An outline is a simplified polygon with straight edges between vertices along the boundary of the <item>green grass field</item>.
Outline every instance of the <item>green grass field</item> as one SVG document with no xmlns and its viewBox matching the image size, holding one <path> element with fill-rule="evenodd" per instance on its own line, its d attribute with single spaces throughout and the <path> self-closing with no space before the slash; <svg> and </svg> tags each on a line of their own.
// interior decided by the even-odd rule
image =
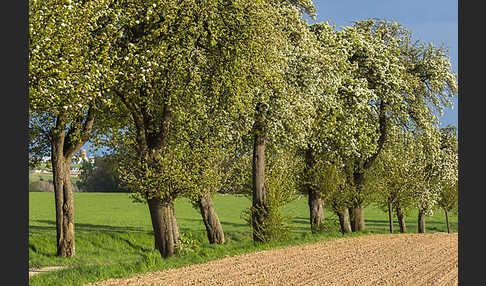
<svg viewBox="0 0 486 286">
<path fill-rule="evenodd" d="M 255 245 L 251 240 L 250 228 L 241 217 L 242 211 L 250 206 L 251 201 L 244 196 L 228 195 L 217 195 L 213 201 L 224 230 L 227 242 L 223 245 L 210 245 L 207 241 L 204 225 L 198 211 L 193 208 L 188 200 L 181 198 L 176 201 L 175 208 L 180 229 L 183 235 L 190 236 L 198 241 L 199 248 L 191 253 L 162 260 L 157 252 L 153 250 L 152 228 L 148 210 L 145 204 L 133 203 L 127 193 L 75 193 L 76 256 L 71 258 L 56 258 L 54 194 L 30 192 L 29 197 L 29 267 L 67 265 L 69 269 L 39 274 L 30 279 L 29 285 L 82 285 L 86 283 L 116 277 L 126 277 L 130 275 L 202 262 L 223 257 L 227 255 L 235 255 L 259 250 L 333 238 L 343 236 L 339 233 L 335 215 L 325 210 L 325 219 L 330 226 L 330 232 L 316 235 L 310 234 L 307 200 L 305 196 L 295 200 L 285 207 L 284 214 L 291 216 L 292 239 L 284 242 Z M 351 236 L 372 233 L 388 233 L 387 214 L 372 205 L 365 209 L 366 232 L 348 235 Z M 435 211 L 433 217 L 427 217 L 427 232 L 443 232 L 447 231 L 443 212 Z M 417 211 L 411 211 L 406 219 L 408 232 L 417 232 Z M 457 215 L 450 215 L 451 230 L 457 233 Z"/>
</svg>

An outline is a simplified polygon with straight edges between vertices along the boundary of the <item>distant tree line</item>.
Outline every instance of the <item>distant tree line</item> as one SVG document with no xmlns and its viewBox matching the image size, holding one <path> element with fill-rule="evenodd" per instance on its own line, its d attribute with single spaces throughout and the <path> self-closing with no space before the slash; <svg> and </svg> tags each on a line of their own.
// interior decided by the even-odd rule
<svg viewBox="0 0 486 286">
<path fill-rule="evenodd" d="M 116 162 L 108 156 L 98 156 L 94 158 L 94 162 L 92 163 L 88 161 L 83 161 L 80 168 L 80 173 L 77 177 L 76 181 L 73 185 L 73 192 L 129 192 L 129 190 L 123 188 L 120 181 L 117 171 Z M 29 191 L 40 192 L 54 192 L 54 187 L 52 179 L 45 180 L 41 176 L 40 179 L 29 183 Z"/>
</svg>

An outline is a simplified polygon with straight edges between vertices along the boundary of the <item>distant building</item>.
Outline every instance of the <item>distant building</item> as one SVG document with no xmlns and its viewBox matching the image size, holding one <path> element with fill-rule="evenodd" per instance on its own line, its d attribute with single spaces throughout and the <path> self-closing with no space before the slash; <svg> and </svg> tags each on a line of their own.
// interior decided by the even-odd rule
<svg viewBox="0 0 486 286">
<path fill-rule="evenodd" d="M 86 149 L 82 149 L 80 152 L 80 155 L 74 158 L 73 159 L 73 163 L 77 164 L 81 164 L 84 162 L 88 162 L 92 164 L 94 163 L 94 156 L 87 156 L 87 154 Z"/>
</svg>

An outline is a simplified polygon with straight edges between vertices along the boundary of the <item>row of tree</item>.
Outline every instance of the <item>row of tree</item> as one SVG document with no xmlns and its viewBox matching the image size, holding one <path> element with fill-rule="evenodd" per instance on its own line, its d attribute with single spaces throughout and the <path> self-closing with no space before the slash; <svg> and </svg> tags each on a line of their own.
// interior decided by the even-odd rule
<svg viewBox="0 0 486 286">
<path fill-rule="evenodd" d="M 277 238 L 281 207 L 297 192 L 308 192 L 311 229 L 316 232 L 323 219 L 323 202 L 332 207 L 344 223 L 348 214 L 351 230 L 357 231 L 365 229 L 363 207 L 379 194 L 403 209 L 409 202 L 400 195 L 391 194 L 392 182 L 407 186 L 404 197 L 420 197 L 424 215 L 437 200 L 438 180 L 449 187 L 458 174 L 451 169 L 451 159 L 438 150 L 457 151 L 452 147 L 442 147 L 437 117 L 457 93 L 457 81 L 445 49 L 413 41 L 410 32 L 399 24 L 378 20 L 365 20 L 339 30 L 326 23 L 308 24 L 303 18 L 303 13 L 314 15 L 315 9 L 311 1 L 261 0 L 250 1 L 172 0 L 120 0 L 80 1 L 37 0 L 29 2 L 29 36 L 30 151 L 33 156 L 50 153 L 54 179 L 58 256 L 74 256 L 74 210 L 69 168 L 73 157 L 89 140 L 110 150 L 116 159 L 120 178 L 126 187 L 134 192 L 134 197 L 147 203 L 151 216 L 156 247 L 164 258 L 173 255 L 180 236 L 173 201 L 182 196 L 190 198 L 201 211 L 210 242 L 224 243 L 224 236 L 212 202 L 212 194 L 221 189 L 251 192 L 252 202 L 249 218 L 255 242 Z M 400 164 L 410 164 L 409 178 L 390 171 L 389 164 L 401 170 Z M 391 160 L 399 157 L 416 161 L 399 162 Z M 397 154 L 407 151 L 410 156 Z"/>
</svg>

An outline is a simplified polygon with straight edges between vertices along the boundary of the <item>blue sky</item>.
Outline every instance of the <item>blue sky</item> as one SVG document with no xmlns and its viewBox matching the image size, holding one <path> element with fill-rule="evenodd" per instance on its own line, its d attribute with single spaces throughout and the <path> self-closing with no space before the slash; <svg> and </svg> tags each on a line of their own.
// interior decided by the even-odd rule
<svg viewBox="0 0 486 286">
<path fill-rule="evenodd" d="M 351 25 L 355 21 L 372 18 L 379 18 L 384 20 L 397 22 L 412 31 L 413 38 L 425 42 L 430 42 L 437 46 L 443 45 L 448 48 L 453 71 L 458 73 L 458 5 L 457 0 L 452 1 L 450 0 L 411 0 L 407 1 L 403 0 L 351 0 L 331 1 L 313 0 L 317 7 L 317 22 L 328 21 L 338 27 Z M 441 123 L 441 127 L 449 124 L 458 126 L 457 98 L 454 99 L 454 108 L 445 110 L 444 115 L 440 119 Z"/>
</svg>

